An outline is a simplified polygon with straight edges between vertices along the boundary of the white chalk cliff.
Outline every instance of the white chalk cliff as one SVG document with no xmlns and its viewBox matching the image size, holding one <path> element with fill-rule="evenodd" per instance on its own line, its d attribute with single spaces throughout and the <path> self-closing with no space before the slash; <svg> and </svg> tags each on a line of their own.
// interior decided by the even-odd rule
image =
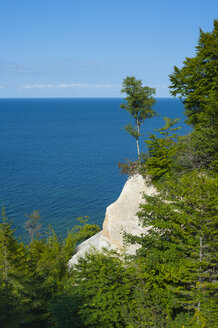
<svg viewBox="0 0 218 328">
<path fill-rule="evenodd" d="M 126 247 L 124 246 L 123 237 L 124 231 L 133 235 L 138 235 L 146 231 L 147 229 L 139 225 L 138 217 L 136 215 L 139 209 L 139 204 L 143 202 L 142 195 L 144 193 L 148 195 L 153 195 L 156 191 L 154 186 L 148 184 L 141 175 L 135 175 L 127 180 L 119 197 L 116 201 L 107 207 L 103 226 L 103 230 L 96 234 L 79 245 L 77 249 L 77 253 L 69 260 L 69 267 L 77 263 L 79 257 L 83 257 L 85 253 L 94 248 L 98 250 L 105 248 L 116 250 L 120 252 L 124 251 L 130 254 L 134 254 L 137 248 L 137 245 L 133 245 Z"/>
</svg>

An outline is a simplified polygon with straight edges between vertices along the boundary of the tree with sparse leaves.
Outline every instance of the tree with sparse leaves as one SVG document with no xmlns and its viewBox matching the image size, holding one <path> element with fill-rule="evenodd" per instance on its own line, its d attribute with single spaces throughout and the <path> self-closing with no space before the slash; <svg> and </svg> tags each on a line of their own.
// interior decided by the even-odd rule
<svg viewBox="0 0 218 328">
<path fill-rule="evenodd" d="M 26 215 L 29 219 L 25 224 L 25 230 L 29 232 L 30 238 L 31 243 L 35 237 L 36 238 L 38 235 L 41 228 L 40 219 L 40 215 L 38 210 L 34 210 L 31 215 Z"/>
<path fill-rule="evenodd" d="M 123 108 L 129 112 L 132 117 L 134 121 L 134 125 L 130 124 L 125 125 L 125 130 L 136 139 L 138 157 L 140 160 L 139 137 L 142 136 L 140 130 L 141 126 L 145 120 L 152 117 L 156 114 L 152 107 L 155 103 L 155 99 L 153 98 L 153 94 L 155 94 L 155 89 L 147 86 L 142 86 L 142 81 L 137 79 L 133 76 L 131 77 L 127 76 L 123 81 L 121 92 L 126 94 L 125 102 L 121 104 L 121 108 Z"/>
</svg>

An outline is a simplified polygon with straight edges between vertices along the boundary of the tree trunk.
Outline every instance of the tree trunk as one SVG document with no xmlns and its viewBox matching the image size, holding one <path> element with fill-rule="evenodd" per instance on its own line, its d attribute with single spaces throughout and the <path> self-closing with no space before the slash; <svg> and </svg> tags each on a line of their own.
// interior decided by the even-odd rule
<svg viewBox="0 0 218 328">
<path fill-rule="evenodd" d="M 136 138 L 137 148 L 138 158 L 141 163 L 140 156 L 139 141 L 140 127 L 138 121 L 138 119 L 136 123 L 137 127 L 138 137 Z"/>
<path fill-rule="evenodd" d="M 140 156 L 139 143 L 138 139 L 136 139 L 137 147 L 138 158 L 140 161 Z"/>
</svg>

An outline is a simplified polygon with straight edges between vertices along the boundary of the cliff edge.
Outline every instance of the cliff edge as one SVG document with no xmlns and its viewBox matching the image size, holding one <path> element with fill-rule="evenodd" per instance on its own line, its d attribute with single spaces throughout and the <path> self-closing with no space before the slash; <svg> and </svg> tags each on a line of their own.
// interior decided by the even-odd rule
<svg viewBox="0 0 218 328">
<path fill-rule="evenodd" d="M 77 249 L 77 253 L 69 260 L 69 267 L 77 263 L 79 257 L 84 256 L 86 252 L 94 248 L 98 250 L 105 248 L 116 250 L 120 252 L 124 251 L 129 254 L 134 254 L 138 246 L 136 245 L 124 246 L 123 235 L 124 231 L 131 234 L 136 235 L 146 232 L 149 228 L 144 228 L 139 225 L 139 221 L 136 215 L 139 209 L 139 204 L 143 202 L 142 195 L 143 193 L 150 195 L 156 193 L 155 187 L 147 183 L 145 179 L 140 175 L 135 175 L 127 180 L 119 197 L 116 201 L 107 207 L 102 231 L 96 234 L 79 245 Z"/>
</svg>

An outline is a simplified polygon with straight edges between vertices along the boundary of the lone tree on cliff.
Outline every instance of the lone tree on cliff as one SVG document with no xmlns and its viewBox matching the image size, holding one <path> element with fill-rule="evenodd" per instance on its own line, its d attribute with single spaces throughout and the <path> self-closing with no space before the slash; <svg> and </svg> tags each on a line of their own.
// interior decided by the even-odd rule
<svg viewBox="0 0 218 328">
<path fill-rule="evenodd" d="M 155 102 L 155 100 L 152 95 L 156 92 L 154 88 L 151 88 L 147 86 L 142 87 L 142 81 L 137 79 L 133 76 L 131 77 L 127 76 L 123 81 L 121 93 L 125 93 L 128 95 L 125 99 L 125 103 L 122 103 L 120 107 L 126 109 L 134 119 L 135 123 L 133 126 L 131 123 L 125 126 L 125 130 L 136 139 L 138 157 L 140 160 L 139 137 L 143 135 L 140 133 L 140 129 L 143 122 L 147 119 L 153 117 L 156 113 L 152 108 Z"/>
</svg>

